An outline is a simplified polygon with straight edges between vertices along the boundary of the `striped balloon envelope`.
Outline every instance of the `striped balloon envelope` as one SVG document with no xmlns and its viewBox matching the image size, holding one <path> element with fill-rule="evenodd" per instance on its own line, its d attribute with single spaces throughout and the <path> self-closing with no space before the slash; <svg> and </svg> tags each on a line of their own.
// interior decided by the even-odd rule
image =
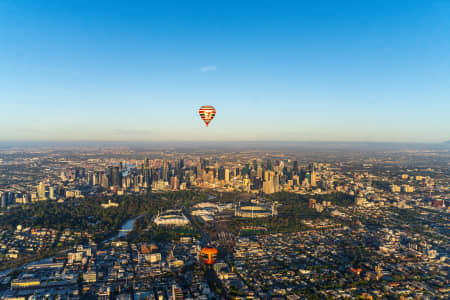
<svg viewBox="0 0 450 300">
<path fill-rule="evenodd" d="M 205 105 L 200 107 L 199 112 L 200 116 L 208 127 L 209 124 L 215 116 L 216 112 L 215 108 L 213 106 L 207 105 Z"/>
</svg>

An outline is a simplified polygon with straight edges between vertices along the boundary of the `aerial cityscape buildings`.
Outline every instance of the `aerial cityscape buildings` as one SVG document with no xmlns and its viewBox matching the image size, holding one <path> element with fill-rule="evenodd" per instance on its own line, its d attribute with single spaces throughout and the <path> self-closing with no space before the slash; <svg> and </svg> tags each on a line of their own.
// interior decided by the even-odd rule
<svg viewBox="0 0 450 300">
<path fill-rule="evenodd" d="M 2 151 L 0 187 L 1 200 L 0 225 L 0 267 L 1 295 L 3 299 L 29 299 L 40 297 L 78 299 L 88 297 L 102 299 L 158 299 L 281 298 L 292 299 L 360 297 L 364 298 L 409 297 L 424 299 L 448 297 L 448 226 L 450 177 L 447 151 L 330 152 L 286 151 L 211 151 L 179 152 L 175 150 L 140 150 L 123 148 L 74 150 L 38 149 L 23 154 L 23 150 Z M 206 246 L 219 250 L 210 268 L 204 264 L 201 252 Z"/>
</svg>

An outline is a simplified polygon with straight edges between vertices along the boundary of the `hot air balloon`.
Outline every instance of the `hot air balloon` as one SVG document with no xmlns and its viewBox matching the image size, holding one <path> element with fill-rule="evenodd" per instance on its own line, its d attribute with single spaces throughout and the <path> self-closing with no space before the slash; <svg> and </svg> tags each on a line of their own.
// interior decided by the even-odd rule
<svg viewBox="0 0 450 300">
<path fill-rule="evenodd" d="M 215 108 L 213 106 L 207 105 L 205 105 L 200 107 L 199 112 L 200 116 L 203 120 L 205 123 L 207 127 L 209 124 L 215 116 L 216 112 Z"/>
<path fill-rule="evenodd" d="M 200 255 L 201 258 L 204 263 L 209 265 L 213 264 L 216 260 L 218 252 L 218 251 L 216 248 L 207 246 L 202 249 Z"/>
</svg>

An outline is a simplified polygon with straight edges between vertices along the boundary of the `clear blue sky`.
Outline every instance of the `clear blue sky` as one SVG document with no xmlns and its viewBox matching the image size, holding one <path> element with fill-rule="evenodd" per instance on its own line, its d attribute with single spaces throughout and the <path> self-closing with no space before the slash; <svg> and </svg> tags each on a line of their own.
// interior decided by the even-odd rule
<svg viewBox="0 0 450 300">
<path fill-rule="evenodd" d="M 450 1 L 157 1 L 35 1 L 3 0 L 0 5 L 0 140 L 100 140 L 104 141 L 249 140 L 324 141 L 398 141 L 437 142 L 450 139 Z M 207 129 L 196 112 L 204 104 L 215 105 L 218 114 Z"/>
</svg>

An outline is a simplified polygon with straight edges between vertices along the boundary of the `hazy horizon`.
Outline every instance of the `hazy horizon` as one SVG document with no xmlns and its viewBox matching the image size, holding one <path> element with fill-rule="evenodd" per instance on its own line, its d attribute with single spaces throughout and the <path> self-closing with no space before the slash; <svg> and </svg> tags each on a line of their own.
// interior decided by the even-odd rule
<svg viewBox="0 0 450 300">
<path fill-rule="evenodd" d="M 292 151 L 304 152 L 313 151 L 321 152 L 334 151 L 424 151 L 439 151 L 450 152 L 450 141 L 439 143 L 418 143 L 384 142 L 329 142 L 322 141 L 318 142 L 310 141 L 237 141 L 233 142 L 219 141 L 207 141 L 189 142 L 185 141 L 137 142 L 97 141 L 20 141 L 10 142 L 0 141 L 0 149 L 39 149 L 70 150 L 77 151 L 83 149 L 121 149 L 119 148 L 133 149 L 137 151 L 162 151 L 166 150 L 173 151 L 207 151 L 211 150 L 218 151 Z"/>
</svg>

